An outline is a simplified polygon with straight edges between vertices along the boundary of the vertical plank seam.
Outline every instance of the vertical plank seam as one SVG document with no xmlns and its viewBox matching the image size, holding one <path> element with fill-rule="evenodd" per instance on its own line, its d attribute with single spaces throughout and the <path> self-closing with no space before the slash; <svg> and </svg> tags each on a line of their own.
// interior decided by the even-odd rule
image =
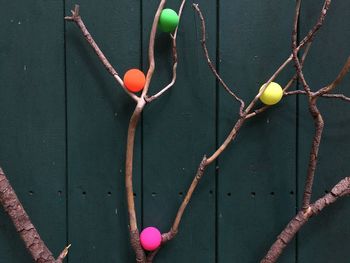
<svg viewBox="0 0 350 263">
<path fill-rule="evenodd" d="M 299 121 L 300 123 L 299 116 L 299 95 L 297 95 L 295 101 L 296 107 L 295 114 L 296 118 L 295 137 L 295 214 L 298 213 L 299 191 Z M 295 237 L 294 246 L 295 244 L 295 257 L 294 259 L 295 263 L 299 262 L 298 261 L 298 240 L 299 234 L 297 233 Z M 298 19 L 297 36 L 297 43 L 299 43 L 300 39 L 301 16 L 300 15 Z M 295 86 L 298 90 L 300 84 L 299 79 L 297 79 L 296 82 Z"/>
<path fill-rule="evenodd" d="M 64 67 L 64 83 L 65 105 L 65 213 L 66 219 L 65 217 L 66 231 L 65 233 L 66 237 L 66 244 L 70 243 L 69 242 L 69 208 L 68 210 L 69 203 L 68 198 L 69 196 L 68 191 L 69 193 L 68 176 L 68 101 L 67 78 L 67 65 L 66 32 L 66 24 L 64 19 L 66 7 L 65 0 L 62 1 L 63 7 L 62 17 L 63 29 L 63 45 Z M 66 262 L 68 263 L 69 261 L 69 253 L 66 258 Z"/>
<path fill-rule="evenodd" d="M 140 216 L 140 226 L 142 230 L 144 226 L 144 116 L 143 111 L 141 115 L 140 125 L 140 129 L 141 157 L 140 164 L 141 168 L 140 193 L 140 207 L 141 211 Z M 144 71 L 143 54 L 143 1 L 141 0 L 139 8 L 140 8 L 140 48 L 140 62 L 139 60 L 140 68 L 143 72 Z"/>
<path fill-rule="evenodd" d="M 218 205 L 219 183 L 219 157 L 215 162 L 215 249 L 215 263 L 219 262 L 219 256 L 218 249 L 219 245 L 218 216 Z M 217 0 L 216 3 L 216 62 L 215 60 L 217 70 L 220 75 L 220 17 L 220 0 Z M 219 88 L 219 83 L 217 79 L 215 79 L 215 149 L 218 149 L 219 145 Z"/>
</svg>

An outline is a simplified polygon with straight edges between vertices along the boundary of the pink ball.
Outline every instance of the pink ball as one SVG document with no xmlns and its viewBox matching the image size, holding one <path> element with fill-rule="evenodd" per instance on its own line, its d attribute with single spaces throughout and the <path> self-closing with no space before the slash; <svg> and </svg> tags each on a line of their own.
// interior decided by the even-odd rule
<svg viewBox="0 0 350 263">
<path fill-rule="evenodd" d="M 160 231 L 157 228 L 153 227 L 148 227 L 144 229 L 143 230 L 140 235 L 140 241 L 143 248 L 148 251 L 152 251 L 155 250 L 160 246 L 161 242 L 161 235 Z"/>
</svg>

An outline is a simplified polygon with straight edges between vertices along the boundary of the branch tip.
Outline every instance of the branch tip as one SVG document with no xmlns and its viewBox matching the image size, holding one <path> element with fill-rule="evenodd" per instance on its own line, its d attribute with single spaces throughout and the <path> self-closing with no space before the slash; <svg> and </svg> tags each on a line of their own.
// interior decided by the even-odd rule
<svg viewBox="0 0 350 263">
<path fill-rule="evenodd" d="M 71 244 L 70 244 L 64 248 L 60 254 L 56 261 L 58 263 L 62 262 L 67 255 L 68 255 L 69 249 L 71 246 Z"/>
<path fill-rule="evenodd" d="M 80 15 L 80 6 L 76 4 L 74 7 L 74 10 L 71 10 L 71 12 L 72 16 L 68 16 L 64 17 L 65 20 L 70 21 L 76 21 L 77 19 Z"/>
</svg>

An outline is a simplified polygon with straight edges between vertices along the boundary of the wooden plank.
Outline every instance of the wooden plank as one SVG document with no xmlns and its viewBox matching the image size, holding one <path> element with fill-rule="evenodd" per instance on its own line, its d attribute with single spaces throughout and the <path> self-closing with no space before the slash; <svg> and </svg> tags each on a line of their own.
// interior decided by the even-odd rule
<svg viewBox="0 0 350 263">
<path fill-rule="evenodd" d="M 323 195 L 328 191 L 342 178 L 349 175 L 350 166 L 349 161 L 349 147 L 350 140 L 348 134 L 350 130 L 350 110 L 348 104 L 341 101 L 320 99 L 319 104 L 324 117 L 325 123 L 324 133 L 320 148 L 319 162 L 316 171 L 313 200 L 315 200 Z M 346 22 L 349 18 L 350 2 L 345 0 L 332 3 L 324 26 L 314 41 L 309 57 L 305 65 L 305 77 L 314 91 L 331 82 L 337 75 L 349 55 L 350 33 L 350 24 Z M 318 263 L 329 262 L 348 262 L 347 244 L 350 237 L 350 228 L 348 221 L 350 214 L 350 199 L 344 199 L 324 211 L 318 216 L 312 219 L 302 230 L 298 239 L 298 262 Z M 312 137 L 314 132 L 313 123 L 307 108 L 306 98 L 300 97 L 299 113 L 299 165 L 298 169 L 299 179 L 299 194 L 303 191 Z M 324 1 L 305 1 L 302 10 L 301 24 L 302 30 L 301 35 L 302 37 L 315 22 Z M 348 75 L 344 81 L 334 92 L 349 94 L 350 79 Z M 300 203 L 302 197 L 300 194 Z"/>
<path fill-rule="evenodd" d="M 0 13 L 1 34 L 0 45 L 0 125 L 0 163 L 7 175 L 30 217 L 50 249 L 56 255 L 66 246 L 66 213 L 65 136 L 65 106 L 63 20 L 63 3 L 59 1 L 23 1 L 15 0 L 2 2 Z M 1 208 L 0 217 L 0 248 L 1 262 L 15 263 L 32 262 L 31 258 L 8 218 Z"/>
<path fill-rule="evenodd" d="M 215 81 L 207 66 L 200 46 L 199 23 L 189 1 L 185 8 L 178 36 L 178 49 L 179 61 L 177 82 L 173 89 L 157 101 L 148 106 L 144 112 L 143 125 L 143 219 L 144 227 L 155 225 L 163 232 L 169 230 L 178 208 L 204 154 L 213 152 L 215 145 Z M 215 262 L 215 175 L 214 166 L 210 166 L 200 184 L 185 214 L 177 237 L 165 246 L 159 254 L 155 262 L 188 262 L 189 258 L 194 262 Z M 161 89 L 171 78 L 171 44 L 169 34 L 158 32 L 156 40 L 156 70 L 150 90 L 152 94 Z M 143 31 L 144 69 L 148 68 L 147 54 L 148 38 L 155 11 L 159 0 L 143 1 Z M 201 7 L 208 18 L 209 49 L 215 60 L 216 37 L 216 4 L 214 0 L 201 3 Z M 167 1 L 167 8 L 178 10 L 181 1 Z"/>
<path fill-rule="evenodd" d="M 263 114 L 249 121 L 242 129 L 237 138 L 225 153 L 219 158 L 218 195 L 218 262 L 234 262 L 255 263 L 261 260 L 276 237 L 295 213 L 295 155 L 296 135 L 295 98 L 287 98 Z M 220 45 L 220 71 L 223 77 L 232 89 L 236 91 L 245 101 L 250 102 L 257 93 L 260 87 L 275 71 L 291 52 L 290 35 L 294 10 L 294 1 L 243 1 L 221 0 L 220 5 L 219 41 Z M 219 107 L 219 143 L 223 142 L 236 120 L 239 106 L 220 86 Z M 292 243 L 279 262 L 294 262 L 294 247 Z M 289 68 L 276 81 L 285 86 L 292 74 Z"/>
<path fill-rule="evenodd" d="M 128 122 L 134 107 L 134 103 L 115 82 L 106 71 L 75 25 L 68 23 L 66 32 L 67 50 L 67 89 L 68 119 L 68 160 L 69 190 L 69 241 L 73 244 L 69 260 L 73 262 L 130 262 L 135 261 L 129 245 L 128 225 L 125 195 L 124 179 L 125 147 Z M 89 30 L 99 45 L 121 76 L 129 67 L 138 67 L 140 63 L 140 4 L 138 0 L 109 1 L 105 0 L 97 2 L 90 0 L 80 2 L 81 14 Z M 137 136 L 135 154 L 135 167 L 134 171 L 136 200 L 140 216 L 140 132 Z M 75 3 L 69 0 L 66 5 L 66 14 Z"/>
</svg>

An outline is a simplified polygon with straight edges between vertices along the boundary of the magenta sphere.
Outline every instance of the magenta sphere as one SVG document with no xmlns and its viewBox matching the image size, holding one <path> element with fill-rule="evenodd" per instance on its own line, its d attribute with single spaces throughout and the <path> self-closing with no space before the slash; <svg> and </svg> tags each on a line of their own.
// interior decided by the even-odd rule
<svg viewBox="0 0 350 263">
<path fill-rule="evenodd" d="M 160 231 L 157 228 L 153 227 L 148 227 L 144 229 L 143 230 L 140 235 L 140 241 L 143 248 L 148 251 L 152 251 L 155 250 L 160 246 L 161 242 L 161 235 Z"/>
</svg>

